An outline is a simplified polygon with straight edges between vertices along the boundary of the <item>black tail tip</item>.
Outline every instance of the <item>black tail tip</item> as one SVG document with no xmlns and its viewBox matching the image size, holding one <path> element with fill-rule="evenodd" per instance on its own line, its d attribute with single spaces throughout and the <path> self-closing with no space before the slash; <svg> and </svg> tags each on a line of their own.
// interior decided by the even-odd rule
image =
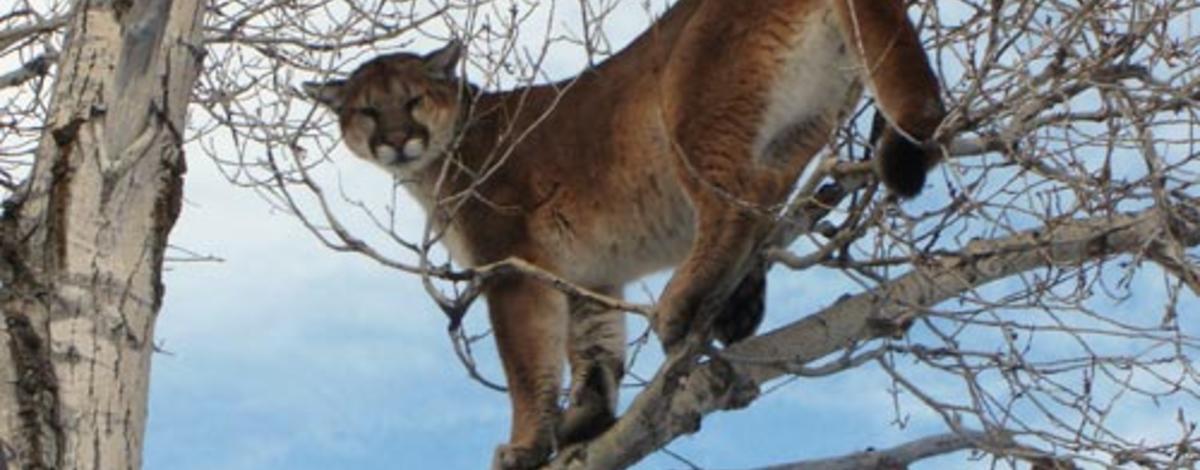
<svg viewBox="0 0 1200 470">
<path fill-rule="evenodd" d="M 879 176 L 885 185 L 894 193 L 904 198 L 911 198 L 917 196 L 924 188 L 927 173 L 937 161 L 937 157 L 930 148 L 913 142 L 897 133 L 889 131 L 877 142 L 875 160 Z"/>
</svg>

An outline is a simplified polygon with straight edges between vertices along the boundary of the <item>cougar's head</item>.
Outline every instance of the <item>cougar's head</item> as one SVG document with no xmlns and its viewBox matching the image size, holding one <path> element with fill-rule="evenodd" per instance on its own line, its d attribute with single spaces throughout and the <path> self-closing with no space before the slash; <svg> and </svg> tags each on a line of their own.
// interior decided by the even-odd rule
<svg viewBox="0 0 1200 470">
<path fill-rule="evenodd" d="M 399 53 L 380 56 L 362 65 L 345 80 L 336 80 L 322 83 L 310 82 L 304 84 L 305 92 L 312 98 L 331 109 L 337 114 L 344 143 L 356 155 L 401 176 L 409 175 L 446 153 L 453 141 L 460 112 L 461 85 L 454 72 L 463 48 L 455 41 L 443 48 L 424 56 L 407 53 Z"/>
</svg>

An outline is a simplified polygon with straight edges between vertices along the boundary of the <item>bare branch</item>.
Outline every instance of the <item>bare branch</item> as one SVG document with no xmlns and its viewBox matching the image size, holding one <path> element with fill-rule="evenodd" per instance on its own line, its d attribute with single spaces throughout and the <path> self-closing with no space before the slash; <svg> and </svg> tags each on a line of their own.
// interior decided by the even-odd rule
<svg viewBox="0 0 1200 470">
<path fill-rule="evenodd" d="M 651 307 L 633 304 L 615 299 L 598 293 L 570 282 L 554 274 L 518 258 L 511 258 L 500 262 L 483 266 L 469 270 L 467 279 L 477 282 L 485 282 L 495 277 L 518 274 L 535 279 L 563 292 L 571 296 L 585 299 L 606 309 L 638 314 L 648 318 L 653 314 Z"/>
<path fill-rule="evenodd" d="M 21 67 L 16 70 L 6 73 L 0 75 L 0 89 L 18 86 L 34 78 L 44 76 L 48 74 L 51 67 L 58 59 L 57 54 L 44 54 L 24 63 Z"/>
<path fill-rule="evenodd" d="M 965 432 L 963 433 L 950 433 L 928 437 L 887 449 L 879 450 L 869 450 L 844 456 L 824 459 L 802 461 L 794 463 L 765 467 L 756 470 L 839 470 L 902 469 L 913 463 L 929 458 L 969 449 L 1006 447 L 1012 444 L 1007 442 L 997 446 L 992 437 L 980 432 Z"/>
<path fill-rule="evenodd" d="M 26 25 L 0 31 L 0 52 L 1 52 L 20 41 L 34 35 L 50 32 L 60 28 L 67 24 L 69 17 L 64 15 L 56 17 L 30 25 Z"/>
</svg>

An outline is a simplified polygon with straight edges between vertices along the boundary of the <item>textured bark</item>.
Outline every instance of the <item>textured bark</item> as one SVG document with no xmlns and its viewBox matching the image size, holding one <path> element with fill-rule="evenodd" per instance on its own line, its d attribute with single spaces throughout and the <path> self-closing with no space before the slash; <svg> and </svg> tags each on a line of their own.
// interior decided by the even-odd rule
<svg viewBox="0 0 1200 470">
<path fill-rule="evenodd" d="M 57 73 L 53 103 L 30 178 L 5 206 L 0 226 L 0 271 L 3 277 L 0 306 L 5 324 L 0 333 L 0 441 L 12 469 L 140 469 L 154 320 L 162 300 L 161 269 L 168 234 L 179 212 L 184 164 L 179 131 L 184 126 L 187 106 L 200 63 L 199 46 L 203 8 L 201 0 L 78 1 L 69 20 L 70 31 Z"/>
<path fill-rule="evenodd" d="M 1043 228 L 1005 238 L 972 242 L 959 254 L 932 258 L 883 287 L 846 298 L 802 320 L 735 345 L 726 351 L 726 360 L 711 360 L 699 365 L 665 364 L 612 429 L 589 443 L 562 451 L 548 468 L 561 469 L 603 469 L 628 467 L 677 437 L 698 430 L 703 417 L 711 412 L 748 406 L 757 396 L 759 385 L 795 371 L 798 367 L 843 350 L 849 345 L 903 332 L 904 326 L 926 309 L 981 285 L 1041 267 L 1087 263 L 1123 253 L 1140 253 L 1158 246 L 1169 233 L 1188 246 L 1200 245 L 1200 213 L 1193 208 L 1180 206 L 1169 212 L 1153 208 L 1138 214 L 1079 220 L 1060 220 Z"/>
</svg>

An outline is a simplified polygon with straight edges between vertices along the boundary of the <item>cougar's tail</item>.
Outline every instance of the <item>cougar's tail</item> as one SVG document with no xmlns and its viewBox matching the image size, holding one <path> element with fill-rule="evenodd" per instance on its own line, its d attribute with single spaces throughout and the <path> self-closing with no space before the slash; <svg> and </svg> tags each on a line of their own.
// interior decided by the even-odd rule
<svg viewBox="0 0 1200 470">
<path fill-rule="evenodd" d="M 890 189 L 904 197 L 915 196 L 923 188 L 926 172 L 938 162 L 938 153 L 930 142 L 945 115 L 938 81 L 916 31 L 907 16 L 905 0 L 837 0 L 832 2 L 848 46 L 861 62 L 859 69 L 863 80 L 875 97 L 878 110 L 876 120 L 877 135 L 872 138 L 875 148 L 877 170 L 881 178 Z"/>
</svg>

